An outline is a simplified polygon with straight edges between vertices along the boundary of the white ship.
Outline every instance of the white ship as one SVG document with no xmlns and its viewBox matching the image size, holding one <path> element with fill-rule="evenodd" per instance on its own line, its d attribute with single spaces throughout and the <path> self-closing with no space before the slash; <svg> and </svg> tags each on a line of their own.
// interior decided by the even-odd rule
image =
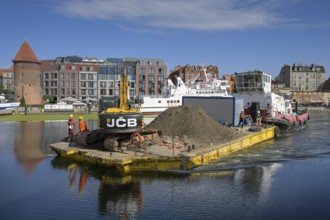
<svg viewBox="0 0 330 220">
<path fill-rule="evenodd" d="M 1 95 L 0 96 L 0 114 L 15 114 L 18 109 L 18 108 L 20 104 L 20 102 L 7 102 L 7 99 L 6 101 L 5 96 Z"/>
<path fill-rule="evenodd" d="M 206 69 L 204 67 L 204 73 L 202 82 L 196 80 L 198 76 L 192 80 L 185 83 L 183 81 L 180 77 L 177 77 L 177 83 L 175 86 L 169 78 L 167 87 L 163 88 L 161 97 L 143 97 L 143 103 L 140 107 L 140 111 L 144 114 L 158 114 L 166 110 L 167 108 L 171 107 L 182 106 L 182 96 L 215 96 L 226 97 L 231 96 L 229 92 L 230 88 L 229 84 L 227 80 L 222 80 L 216 79 L 211 77 L 211 74 L 206 73 Z"/>
</svg>

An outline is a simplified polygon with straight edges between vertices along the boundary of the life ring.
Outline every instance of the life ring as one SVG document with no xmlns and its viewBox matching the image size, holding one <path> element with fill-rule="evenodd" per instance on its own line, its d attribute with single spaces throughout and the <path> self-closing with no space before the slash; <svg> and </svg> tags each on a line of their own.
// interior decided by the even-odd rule
<svg viewBox="0 0 330 220">
<path fill-rule="evenodd" d="M 274 137 L 278 137 L 280 131 L 279 127 L 275 126 L 274 133 Z"/>
</svg>

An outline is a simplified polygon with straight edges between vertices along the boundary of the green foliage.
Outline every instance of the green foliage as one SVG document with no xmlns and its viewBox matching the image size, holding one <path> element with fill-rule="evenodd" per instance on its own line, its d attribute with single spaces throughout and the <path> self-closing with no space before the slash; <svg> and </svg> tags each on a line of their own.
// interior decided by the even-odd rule
<svg viewBox="0 0 330 220">
<path fill-rule="evenodd" d="M 44 101 L 47 101 L 47 99 L 49 103 L 54 104 L 55 103 L 54 99 L 56 98 L 52 95 L 44 95 L 43 98 Z"/>
<path fill-rule="evenodd" d="M 23 96 L 20 101 L 20 107 L 25 107 L 26 106 L 26 102 L 24 96 Z"/>
</svg>

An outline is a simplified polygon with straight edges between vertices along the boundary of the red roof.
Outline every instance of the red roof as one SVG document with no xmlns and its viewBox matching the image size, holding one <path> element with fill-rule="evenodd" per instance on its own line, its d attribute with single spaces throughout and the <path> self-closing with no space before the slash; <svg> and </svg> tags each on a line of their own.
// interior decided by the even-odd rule
<svg viewBox="0 0 330 220">
<path fill-rule="evenodd" d="M 40 62 L 32 49 L 29 43 L 25 40 L 23 44 L 21 46 L 18 52 L 15 57 L 15 58 L 12 59 L 13 62 L 29 62 L 40 63 Z"/>
</svg>

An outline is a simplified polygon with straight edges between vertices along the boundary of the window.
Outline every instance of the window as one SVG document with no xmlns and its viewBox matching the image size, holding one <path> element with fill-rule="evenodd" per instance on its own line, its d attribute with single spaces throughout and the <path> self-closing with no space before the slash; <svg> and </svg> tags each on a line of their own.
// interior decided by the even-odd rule
<svg viewBox="0 0 330 220">
<path fill-rule="evenodd" d="M 75 73 L 71 73 L 71 79 L 75 79 Z"/>
<path fill-rule="evenodd" d="M 76 85 L 76 81 L 71 81 L 71 87 L 75 87 Z"/>
<path fill-rule="evenodd" d="M 106 82 L 102 81 L 100 83 L 100 87 L 102 88 L 106 88 Z"/>
<path fill-rule="evenodd" d="M 65 77 L 64 73 L 60 73 L 60 78 L 62 79 L 66 78 Z"/>
<path fill-rule="evenodd" d="M 65 65 L 61 65 L 60 68 L 61 70 L 65 70 Z"/>
<path fill-rule="evenodd" d="M 85 88 L 86 86 L 86 82 L 81 82 L 81 87 Z"/>
<path fill-rule="evenodd" d="M 71 65 L 71 70 L 76 70 L 76 66 L 74 64 L 72 67 Z"/>
<path fill-rule="evenodd" d="M 159 68 L 158 72 L 159 70 L 159 74 L 164 74 L 164 68 Z"/>
<path fill-rule="evenodd" d="M 106 95 L 106 89 L 100 89 L 100 95 Z"/>
<path fill-rule="evenodd" d="M 154 68 L 150 68 L 150 74 L 154 74 Z"/>
<path fill-rule="evenodd" d="M 94 67 L 92 66 L 90 66 L 89 69 L 90 71 L 94 71 Z"/>
<path fill-rule="evenodd" d="M 85 71 L 86 73 L 87 69 L 86 66 L 82 66 L 82 71 Z"/>
<path fill-rule="evenodd" d="M 140 74 L 145 74 L 146 70 L 146 69 L 142 67 L 141 69 L 140 67 Z"/>
<path fill-rule="evenodd" d="M 86 74 L 84 73 L 81 74 L 81 79 L 84 80 L 86 80 Z"/>
<path fill-rule="evenodd" d="M 94 86 L 94 82 L 88 82 L 88 87 L 89 87 L 93 88 Z"/>
<path fill-rule="evenodd" d="M 88 74 L 88 80 L 93 80 L 93 74 Z"/>
</svg>

